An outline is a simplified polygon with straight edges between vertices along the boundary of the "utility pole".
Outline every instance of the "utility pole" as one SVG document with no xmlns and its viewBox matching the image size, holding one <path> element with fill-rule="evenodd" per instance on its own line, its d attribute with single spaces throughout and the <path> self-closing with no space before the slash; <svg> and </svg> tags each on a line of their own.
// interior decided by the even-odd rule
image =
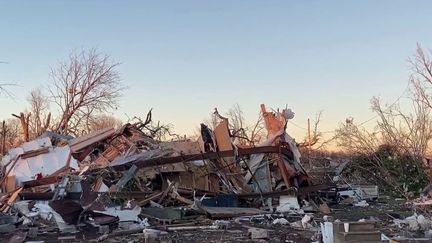
<svg viewBox="0 0 432 243">
<path fill-rule="evenodd" d="M 310 124 L 310 120 L 309 117 L 307 121 L 308 123 L 308 155 L 309 167 L 310 171 L 312 169 L 311 156 L 311 137 Z"/>
</svg>

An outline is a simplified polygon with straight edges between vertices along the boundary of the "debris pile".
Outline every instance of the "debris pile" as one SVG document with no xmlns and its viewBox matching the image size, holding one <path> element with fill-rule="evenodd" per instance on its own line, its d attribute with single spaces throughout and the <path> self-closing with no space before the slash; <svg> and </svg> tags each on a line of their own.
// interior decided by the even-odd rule
<svg viewBox="0 0 432 243">
<path fill-rule="evenodd" d="M 196 141 L 182 141 L 164 142 L 156 140 L 142 131 L 144 123 L 127 124 L 118 129 L 106 128 L 75 138 L 50 132 L 10 150 L 1 160 L 2 167 L 0 209 L 3 214 L 1 226 L 7 226 L 14 229 L 21 224 L 27 228 L 47 226 L 49 222 L 53 225 L 52 230 L 63 233 L 83 232 L 86 227 L 96 227 L 102 235 L 131 228 L 140 231 L 150 226 L 150 221 L 160 224 L 175 224 L 189 218 L 195 219 L 200 218 L 222 219 L 273 212 L 273 206 L 278 205 L 279 197 L 285 195 L 302 195 L 322 188 L 310 185 L 308 176 L 300 162 L 300 155 L 295 142 L 286 132 L 287 120 L 293 117 L 293 113 L 286 109 L 281 112 L 269 112 L 263 104 L 261 108 L 268 134 L 267 140 L 256 146 L 249 146 L 235 143 L 229 128 L 228 120 L 221 117 L 219 123 L 213 130 L 201 123 L 201 137 Z M 208 226 L 220 228 L 220 222 L 216 225 Z"/>
<path fill-rule="evenodd" d="M 228 119 L 218 115 L 218 124 L 212 129 L 204 123 L 200 125 L 200 137 L 195 141 L 185 140 L 165 142 L 157 140 L 143 131 L 144 123 L 126 124 L 118 129 L 109 127 L 75 138 L 50 132 L 11 150 L 1 159 L 0 232 L 11 233 L 15 242 L 22 242 L 26 239 L 42 239 L 58 241 L 101 241 L 138 234 L 147 242 L 155 242 L 162 238 L 175 241 L 180 235 L 184 241 L 197 241 L 180 232 L 195 230 L 210 232 L 223 231 L 226 240 L 279 238 L 285 242 L 287 235 L 283 229 L 289 226 L 292 232 L 309 232 L 307 238 L 319 240 L 328 237 L 328 216 L 333 213 L 332 205 L 338 203 L 368 208 L 378 196 L 377 186 L 336 184 L 340 179 L 313 181 L 302 165 L 298 145 L 286 132 L 288 122 L 295 114 L 289 109 L 271 112 L 261 105 L 261 111 L 267 132 L 267 140 L 254 146 L 238 142 L 231 133 Z M 338 178 L 347 162 L 336 165 L 331 178 Z M 342 223 L 333 227 L 343 233 Z"/>
</svg>

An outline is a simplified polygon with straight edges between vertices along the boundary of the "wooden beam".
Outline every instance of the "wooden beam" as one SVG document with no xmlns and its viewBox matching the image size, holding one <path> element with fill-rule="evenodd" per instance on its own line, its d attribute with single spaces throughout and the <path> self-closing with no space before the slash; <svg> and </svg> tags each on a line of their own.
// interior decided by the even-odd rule
<svg viewBox="0 0 432 243">
<path fill-rule="evenodd" d="M 60 176 L 48 176 L 40 179 L 28 181 L 23 182 L 23 187 L 25 188 L 29 188 L 44 185 L 54 184 L 59 182 L 60 181 L 62 177 Z"/>
<path fill-rule="evenodd" d="M 151 201 L 155 200 L 162 196 L 164 192 L 162 192 L 158 191 L 160 192 L 155 192 L 145 199 L 141 201 L 140 201 L 136 204 L 141 207 L 145 205 Z"/>
<path fill-rule="evenodd" d="M 19 154 L 12 163 L 10 168 L 8 169 L 3 177 L 0 182 L 0 186 L 3 186 L 3 184 L 6 179 L 6 178 L 12 170 L 16 164 L 18 160 L 19 160 L 21 156 Z M 4 167 L 7 168 L 8 164 Z"/>
<path fill-rule="evenodd" d="M 20 188 L 18 188 L 15 192 L 14 191 L 6 202 L 1 209 L 1 210 L 3 213 L 7 213 L 15 200 L 16 200 L 19 194 L 23 189 L 22 187 Z"/>
<path fill-rule="evenodd" d="M 292 159 L 294 154 L 287 147 L 273 146 L 262 146 L 264 147 L 242 148 L 238 148 L 237 151 L 231 150 L 231 151 L 210 152 L 197 154 L 189 154 L 178 156 L 168 157 L 164 157 L 149 159 L 144 159 L 142 160 L 138 159 L 132 162 L 127 163 L 118 165 L 110 166 L 112 168 L 119 171 L 127 170 L 133 164 L 139 168 L 143 168 L 183 162 L 193 161 L 197 160 L 216 159 L 228 157 L 234 157 L 237 153 L 238 157 L 247 156 L 252 154 L 267 153 L 281 153 L 287 156 Z M 93 170 L 100 170 L 104 168 L 97 168 Z"/>
<path fill-rule="evenodd" d="M 127 170 L 116 184 L 110 187 L 110 192 L 116 192 L 122 189 L 135 175 L 138 171 L 138 167 L 136 165 L 132 165 L 129 169 L 130 170 Z"/>
</svg>

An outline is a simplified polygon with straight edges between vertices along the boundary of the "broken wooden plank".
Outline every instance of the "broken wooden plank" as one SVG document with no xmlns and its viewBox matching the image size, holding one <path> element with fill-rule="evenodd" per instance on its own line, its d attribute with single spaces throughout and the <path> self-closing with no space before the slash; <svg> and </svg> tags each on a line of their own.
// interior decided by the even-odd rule
<svg viewBox="0 0 432 243">
<path fill-rule="evenodd" d="M 134 165 L 132 165 L 129 169 L 129 170 L 125 172 L 119 181 L 114 185 L 110 187 L 110 192 L 115 192 L 120 190 L 133 178 L 138 171 L 138 167 Z"/>
<path fill-rule="evenodd" d="M 118 164 L 110 166 L 112 168 L 118 171 L 127 170 L 130 166 L 132 164 L 136 165 L 139 168 L 143 168 L 183 162 L 200 160 L 213 159 L 218 159 L 228 157 L 233 157 L 237 155 L 238 157 L 245 156 L 253 154 L 266 153 L 282 153 L 292 160 L 293 154 L 289 148 L 280 146 L 262 146 L 264 147 L 242 148 L 238 148 L 235 152 L 234 150 L 228 151 L 211 152 L 196 154 L 191 154 L 179 156 L 175 156 L 169 157 L 164 156 L 155 158 L 145 159 L 140 159 L 139 157 L 135 160 L 122 164 Z M 100 168 L 97 168 L 93 170 L 100 170 Z"/>
<path fill-rule="evenodd" d="M 163 203 L 162 202 L 169 193 L 170 195 L 170 193 L 174 187 L 175 185 L 175 183 L 170 183 L 169 185 L 163 192 L 157 203 L 159 204 Z"/>
<path fill-rule="evenodd" d="M 37 156 L 42 154 L 49 153 L 49 149 L 48 147 L 44 147 L 39 149 L 29 151 L 22 154 L 21 153 L 21 158 L 24 159 L 25 159 Z"/>
<path fill-rule="evenodd" d="M 282 159 L 278 158 L 277 161 L 277 165 L 279 169 L 279 171 L 282 177 L 285 184 L 286 188 L 289 188 L 291 185 L 289 178 L 290 178 L 285 165 L 284 161 Z"/>
<path fill-rule="evenodd" d="M 1 209 L 1 210 L 3 213 L 7 213 L 12 205 L 15 201 L 17 198 L 19 194 L 23 189 L 21 186 L 20 188 L 18 188 L 15 192 L 14 191 L 11 195 Z"/>
<path fill-rule="evenodd" d="M 184 197 L 181 196 L 177 193 L 172 192 L 170 195 L 172 199 L 176 200 L 180 202 L 188 205 L 192 205 L 193 203 L 193 201 Z"/>
<path fill-rule="evenodd" d="M 25 188 L 29 188 L 44 185 L 54 184 L 59 182 L 60 181 L 62 177 L 60 176 L 56 176 L 50 176 L 44 177 L 40 179 L 28 181 L 23 182 L 23 187 Z"/>
<path fill-rule="evenodd" d="M 171 183 L 174 184 L 173 188 L 171 189 L 170 196 L 173 199 L 186 204 L 188 205 L 192 205 L 193 203 L 193 201 L 183 197 L 179 194 L 177 190 L 178 186 L 178 185 L 177 181 L 176 183 Z"/>
<path fill-rule="evenodd" d="M 73 153 L 77 152 L 82 149 L 94 144 L 107 138 L 113 135 L 116 131 L 113 127 L 106 127 L 108 128 L 101 129 L 79 137 L 69 141 L 69 145 Z"/>
<path fill-rule="evenodd" d="M 5 182 L 4 180 L 3 188 L 3 192 L 11 192 L 15 190 L 16 188 L 16 179 L 15 175 L 11 175 L 13 176 L 7 176 Z"/>
<path fill-rule="evenodd" d="M 141 201 L 140 201 L 136 204 L 141 207 L 145 205 L 151 201 L 155 200 L 162 196 L 164 192 L 156 191 L 158 192 L 155 192 L 149 196 L 145 199 Z"/>
<path fill-rule="evenodd" d="M 281 135 L 281 130 L 282 132 L 285 128 L 287 122 L 285 117 L 283 117 L 281 113 L 277 112 L 276 114 L 272 112 L 267 112 L 264 104 L 261 104 L 261 110 L 263 117 L 266 129 L 268 133 L 267 137 L 273 137 L 271 136 Z"/>
<path fill-rule="evenodd" d="M 8 176 L 9 174 L 15 166 L 18 161 L 21 157 L 21 155 L 18 155 L 15 159 L 10 166 L 10 167 L 4 175 L 0 182 L 0 186 L 3 186 L 3 184 Z M 7 166 L 6 167 L 7 169 Z"/>
<path fill-rule="evenodd" d="M 217 146 L 218 146 L 219 151 L 229 151 L 233 150 L 233 148 L 229 131 L 228 122 L 227 120 L 222 120 L 215 128 L 213 132 L 214 132 L 215 137 Z"/>
</svg>

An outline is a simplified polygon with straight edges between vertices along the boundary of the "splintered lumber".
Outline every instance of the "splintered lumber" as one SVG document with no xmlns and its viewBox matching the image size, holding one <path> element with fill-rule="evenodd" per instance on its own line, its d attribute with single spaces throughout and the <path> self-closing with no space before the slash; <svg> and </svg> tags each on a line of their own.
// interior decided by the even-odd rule
<svg viewBox="0 0 432 243">
<path fill-rule="evenodd" d="M 28 158 L 37 156 L 42 154 L 49 153 L 49 149 L 48 147 L 44 147 L 39 149 L 29 151 L 22 154 L 21 153 L 21 157 L 22 159 L 26 159 Z"/>
<path fill-rule="evenodd" d="M 69 140 L 69 145 L 73 153 L 77 152 L 89 146 L 105 139 L 106 139 L 114 134 L 116 130 L 112 127 L 108 127 L 90 133 L 71 140 L 70 142 Z"/>
<path fill-rule="evenodd" d="M 121 154 L 122 151 L 126 150 L 126 146 L 122 144 L 118 144 L 120 145 L 110 145 L 94 162 L 95 164 L 102 165 L 107 165 Z"/>
<path fill-rule="evenodd" d="M 98 192 L 100 192 L 101 189 L 104 184 L 103 182 L 103 178 L 102 177 L 98 177 L 96 180 L 96 182 L 95 182 L 93 187 L 93 191 Z"/>
<path fill-rule="evenodd" d="M 7 171 L 3 177 L 0 182 L 0 186 L 3 186 L 3 184 L 8 176 L 9 174 L 15 166 L 18 161 L 21 157 L 19 154 L 14 160 L 11 165 L 9 169 Z M 6 167 L 7 169 L 7 166 Z"/>
<path fill-rule="evenodd" d="M 235 158 L 234 156 L 228 157 L 215 160 L 215 164 L 218 169 L 222 170 L 227 178 L 233 185 L 237 191 L 241 192 L 245 192 L 249 191 L 246 181 L 243 176 L 238 176 L 239 173 L 241 173 L 241 169 L 237 163 Z M 228 120 L 222 120 L 216 127 L 214 130 L 214 134 L 219 151 L 232 151 L 233 148 L 229 131 L 228 124 Z"/>
<path fill-rule="evenodd" d="M 158 191 L 156 192 L 155 192 L 147 197 L 147 198 L 143 200 L 138 202 L 137 205 L 141 207 L 145 205 L 151 201 L 155 200 L 163 195 L 164 192 Z"/>
<path fill-rule="evenodd" d="M 11 192 L 15 190 L 16 188 L 16 179 L 15 175 L 11 175 L 13 176 L 7 176 L 5 182 L 4 180 L 3 191 L 6 192 Z"/>
<path fill-rule="evenodd" d="M 173 199 L 185 204 L 192 205 L 193 203 L 193 201 L 183 197 L 179 194 L 177 190 L 178 188 L 178 184 L 179 183 L 175 182 L 173 187 L 170 190 L 170 197 Z"/>
<path fill-rule="evenodd" d="M 279 168 L 279 171 L 282 177 L 287 188 L 288 188 L 292 185 L 290 185 L 289 176 L 287 171 L 286 166 L 283 160 L 279 159 L 277 159 L 277 164 Z"/>
<path fill-rule="evenodd" d="M 24 188 L 20 187 L 15 192 L 14 191 L 3 206 L 0 210 L 1 212 L 6 213 L 8 212 L 11 206 L 15 201 L 17 198 L 19 194 L 23 189 Z"/>
<path fill-rule="evenodd" d="M 228 151 L 233 150 L 233 148 L 230 135 L 229 133 L 228 122 L 227 120 L 222 120 L 216 127 L 214 130 L 214 133 L 216 141 L 219 151 Z"/>
<path fill-rule="evenodd" d="M 167 195 L 171 192 L 175 185 L 175 183 L 171 183 L 163 192 L 157 203 L 160 204 L 161 204 Z"/>
<path fill-rule="evenodd" d="M 29 188 L 44 185 L 54 184 L 59 182 L 61 180 L 62 176 L 53 175 L 55 176 L 50 176 L 44 177 L 40 179 L 28 181 L 23 182 L 23 187 L 25 188 Z"/>
<path fill-rule="evenodd" d="M 268 135 L 267 136 L 269 137 L 274 136 L 278 134 L 282 131 L 283 131 L 287 123 L 286 118 L 283 117 L 281 113 L 277 112 L 276 114 L 272 112 L 267 112 L 264 104 L 261 104 L 261 110 Z"/>
<path fill-rule="evenodd" d="M 193 201 L 189 199 L 183 197 L 178 194 L 178 193 L 173 192 L 171 193 L 170 194 L 171 198 L 180 202 L 188 205 L 192 205 L 193 203 Z"/>
<path fill-rule="evenodd" d="M 31 113 L 24 114 L 23 112 L 20 112 L 20 115 L 12 114 L 12 115 L 20 120 L 23 133 L 23 138 L 25 142 L 29 141 L 29 121 L 31 114 Z"/>
<path fill-rule="evenodd" d="M 129 170 L 125 172 L 121 178 L 115 185 L 111 186 L 110 191 L 111 192 L 115 192 L 120 190 L 133 178 L 138 171 L 138 167 L 134 165 L 132 165 L 130 169 L 129 167 Z"/>
</svg>

